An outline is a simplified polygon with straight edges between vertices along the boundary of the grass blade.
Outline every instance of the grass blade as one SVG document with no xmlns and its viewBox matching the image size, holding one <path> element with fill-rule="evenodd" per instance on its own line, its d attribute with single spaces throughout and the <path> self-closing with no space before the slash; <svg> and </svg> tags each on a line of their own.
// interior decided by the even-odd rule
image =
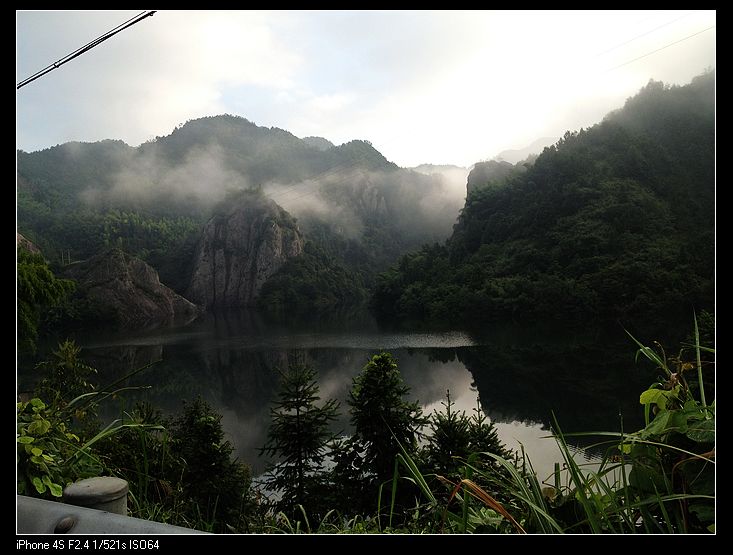
<svg viewBox="0 0 733 555">
<path fill-rule="evenodd" d="M 707 408 L 702 371 L 702 365 L 700 351 L 700 341 L 698 324 L 696 314 L 693 312 L 694 320 L 694 330 L 695 348 L 698 379 L 700 399 L 703 408 Z M 710 419 L 710 415 L 706 412 L 706 419 Z"/>
</svg>

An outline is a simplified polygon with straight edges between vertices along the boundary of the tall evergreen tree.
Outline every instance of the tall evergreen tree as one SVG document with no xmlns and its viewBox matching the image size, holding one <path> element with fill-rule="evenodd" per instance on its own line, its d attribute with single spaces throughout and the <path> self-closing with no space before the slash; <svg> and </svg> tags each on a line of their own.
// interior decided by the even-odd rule
<svg viewBox="0 0 733 555">
<path fill-rule="evenodd" d="M 446 391 L 446 401 L 442 402 L 444 410 L 440 412 L 436 409 L 430 418 L 430 432 L 425 449 L 428 467 L 435 473 L 444 475 L 450 479 L 458 470 L 462 463 L 469 454 L 469 446 L 471 438 L 471 432 L 470 421 L 464 412 L 456 412 L 453 408 L 454 404 L 451 400 L 450 391 Z"/>
<path fill-rule="evenodd" d="M 272 423 L 268 435 L 268 439 L 261 452 L 280 459 L 269 468 L 270 475 L 266 484 L 283 495 L 278 508 L 292 515 L 297 505 L 302 505 L 309 516 L 318 515 L 320 508 L 317 500 L 324 497 L 317 492 L 324 479 L 322 469 L 327 450 L 327 445 L 332 437 L 327 425 L 337 417 L 338 402 L 331 398 L 320 407 L 316 404 L 320 399 L 315 369 L 307 366 L 291 366 L 282 376 L 278 398 L 271 410 Z"/>
<path fill-rule="evenodd" d="M 242 513 L 250 503 L 251 472 L 250 467 L 233 457 L 235 447 L 227 440 L 221 422 L 222 416 L 210 407 L 206 401 L 196 398 L 193 402 L 185 403 L 181 414 L 167 425 L 173 440 L 172 448 L 183 463 L 179 476 L 182 486 L 182 495 L 189 500 L 185 511 L 192 517 L 202 518 L 212 523 L 216 532 L 228 532 L 240 524 Z"/>
<path fill-rule="evenodd" d="M 404 383 L 396 362 L 390 353 L 383 352 L 374 356 L 366 365 L 360 375 L 355 378 L 349 401 L 351 408 L 351 422 L 355 429 L 354 439 L 360 444 L 363 455 L 363 467 L 380 483 L 393 477 L 395 455 L 400 452 L 398 442 L 410 453 L 416 450 L 419 430 L 427 423 L 419 403 L 406 401 L 405 397 L 409 391 L 409 387 Z"/>
<path fill-rule="evenodd" d="M 469 420 L 469 451 L 474 452 L 491 453 L 509 459 L 514 456 L 514 452 L 506 447 L 500 439 L 496 428 L 493 423 L 487 418 L 479 404 L 473 410 L 473 414 Z"/>
</svg>

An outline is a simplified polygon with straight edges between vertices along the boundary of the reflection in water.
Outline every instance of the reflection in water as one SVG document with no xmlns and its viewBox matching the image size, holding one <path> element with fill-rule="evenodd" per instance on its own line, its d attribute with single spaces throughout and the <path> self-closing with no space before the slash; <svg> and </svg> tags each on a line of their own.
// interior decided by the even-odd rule
<svg viewBox="0 0 733 555">
<path fill-rule="evenodd" d="M 168 413 L 180 411 L 181 401 L 200 395 L 223 415 L 223 426 L 241 458 L 252 465 L 255 473 L 263 472 L 266 461 L 259 458 L 258 451 L 265 441 L 269 422 L 269 406 L 277 391 L 278 371 L 293 363 L 307 363 L 318 369 L 321 397 L 341 400 L 341 416 L 333 425 L 333 432 L 350 432 L 346 401 L 353 380 L 372 355 L 383 349 L 391 350 L 411 391 L 411 399 L 421 401 L 427 414 L 438 408 L 448 388 L 458 409 L 471 413 L 480 399 L 481 407 L 497 425 L 501 438 L 511 448 L 525 447 L 541 479 L 547 476 L 561 459 L 553 439 L 542 439 L 548 435 L 553 410 L 565 432 L 619 429 L 619 414 L 623 415 L 626 430 L 640 427 L 642 414 L 637 394 L 648 385 L 653 374 L 634 364 L 632 347 L 620 330 L 615 336 L 554 338 L 534 330 L 530 333 L 507 329 L 481 337 L 460 332 L 422 333 L 383 333 L 369 319 L 362 318 L 345 322 L 322 322 L 304 327 L 267 324 L 252 312 L 212 316 L 183 328 L 130 337 L 80 339 L 86 357 L 100 370 L 100 383 L 108 383 L 131 370 L 162 358 L 158 363 L 130 379 L 130 385 L 152 385 L 151 389 L 128 396 L 129 400 L 145 398 Z M 588 445 L 590 440 L 571 439 L 574 446 Z"/>
</svg>

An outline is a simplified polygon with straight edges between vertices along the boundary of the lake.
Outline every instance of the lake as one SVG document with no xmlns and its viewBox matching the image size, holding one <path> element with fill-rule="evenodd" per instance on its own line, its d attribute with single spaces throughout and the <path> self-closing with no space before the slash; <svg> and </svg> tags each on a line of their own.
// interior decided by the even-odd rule
<svg viewBox="0 0 733 555">
<path fill-rule="evenodd" d="M 239 457 L 252 466 L 255 476 L 264 471 L 267 461 L 257 455 L 267 436 L 270 404 L 278 388 L 278 371 L 294 363 L 310 364 L 318 370 L 321 397 L 341 400 L 341 417 L 334 423 L 333 432 L 350 433 L 346 400 L 353 380 L 372 356 L 384 349 L 392 353 L 410 390 L 410 399 L 419 401 L 427 414 L 439 407 L 448 389 L 457 409 L 471 412 L 479 405 L 494 423 L 505 445 L 518 450 L 523 444 L 541 480 L 552 472 L 554 463 L 562 460 L 554 440 L 548 437 L 553 410 L 564 432 L 619 430 L 621 419 L 627 432 L 642 427 L 644 415 L 637 396 L 655 379 L 653 369 L 634 362 L 635 346 L 621 328 L 594 329 L 591 325 L 580 332 L 563 330 L 561 326 L 526 328 L 509 325 L 480 333 L 460 331 L 398 331 L 382 329 L 368 314 L 316 319 L 306 322 L 274 323 L 253 312 L 235 312 L 208 316 L 184 327 L 121 335 L 104 333 L 77 335 L 76 340 L 84 348 L 83 357 L 100 371 L 100 383 L 108 383 L 130 371 L 160 359 L 157 363 L 130 379 L 129 385 L 151 385 L 149 390 L 128 393 L 109 413 L 117 413 L 137 399 L 147 399 L 166 413 L 179 412 L 182 401 L 200 396 L 223 416 L 222 424 Z M 571 439 L 577 458 L 592 460 L 600 450 L 587 447 L 593 440 Z"/>
</svg>

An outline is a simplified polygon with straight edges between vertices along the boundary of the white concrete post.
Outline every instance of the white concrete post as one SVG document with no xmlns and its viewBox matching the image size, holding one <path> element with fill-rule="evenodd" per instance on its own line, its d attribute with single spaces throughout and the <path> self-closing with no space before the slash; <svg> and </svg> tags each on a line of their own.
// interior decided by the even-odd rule
<svg viewBox="0 0 733 555">
<path fill-rule="evenodd" d="M 81 480 L 65 488 L 63 495 L 63 501 L 68 504 L 100 510 L 122 515 L 127 515 L 127 506 L 128 482 L 122 479 L 113 477 L 96 477 Z"/>
</svg>

